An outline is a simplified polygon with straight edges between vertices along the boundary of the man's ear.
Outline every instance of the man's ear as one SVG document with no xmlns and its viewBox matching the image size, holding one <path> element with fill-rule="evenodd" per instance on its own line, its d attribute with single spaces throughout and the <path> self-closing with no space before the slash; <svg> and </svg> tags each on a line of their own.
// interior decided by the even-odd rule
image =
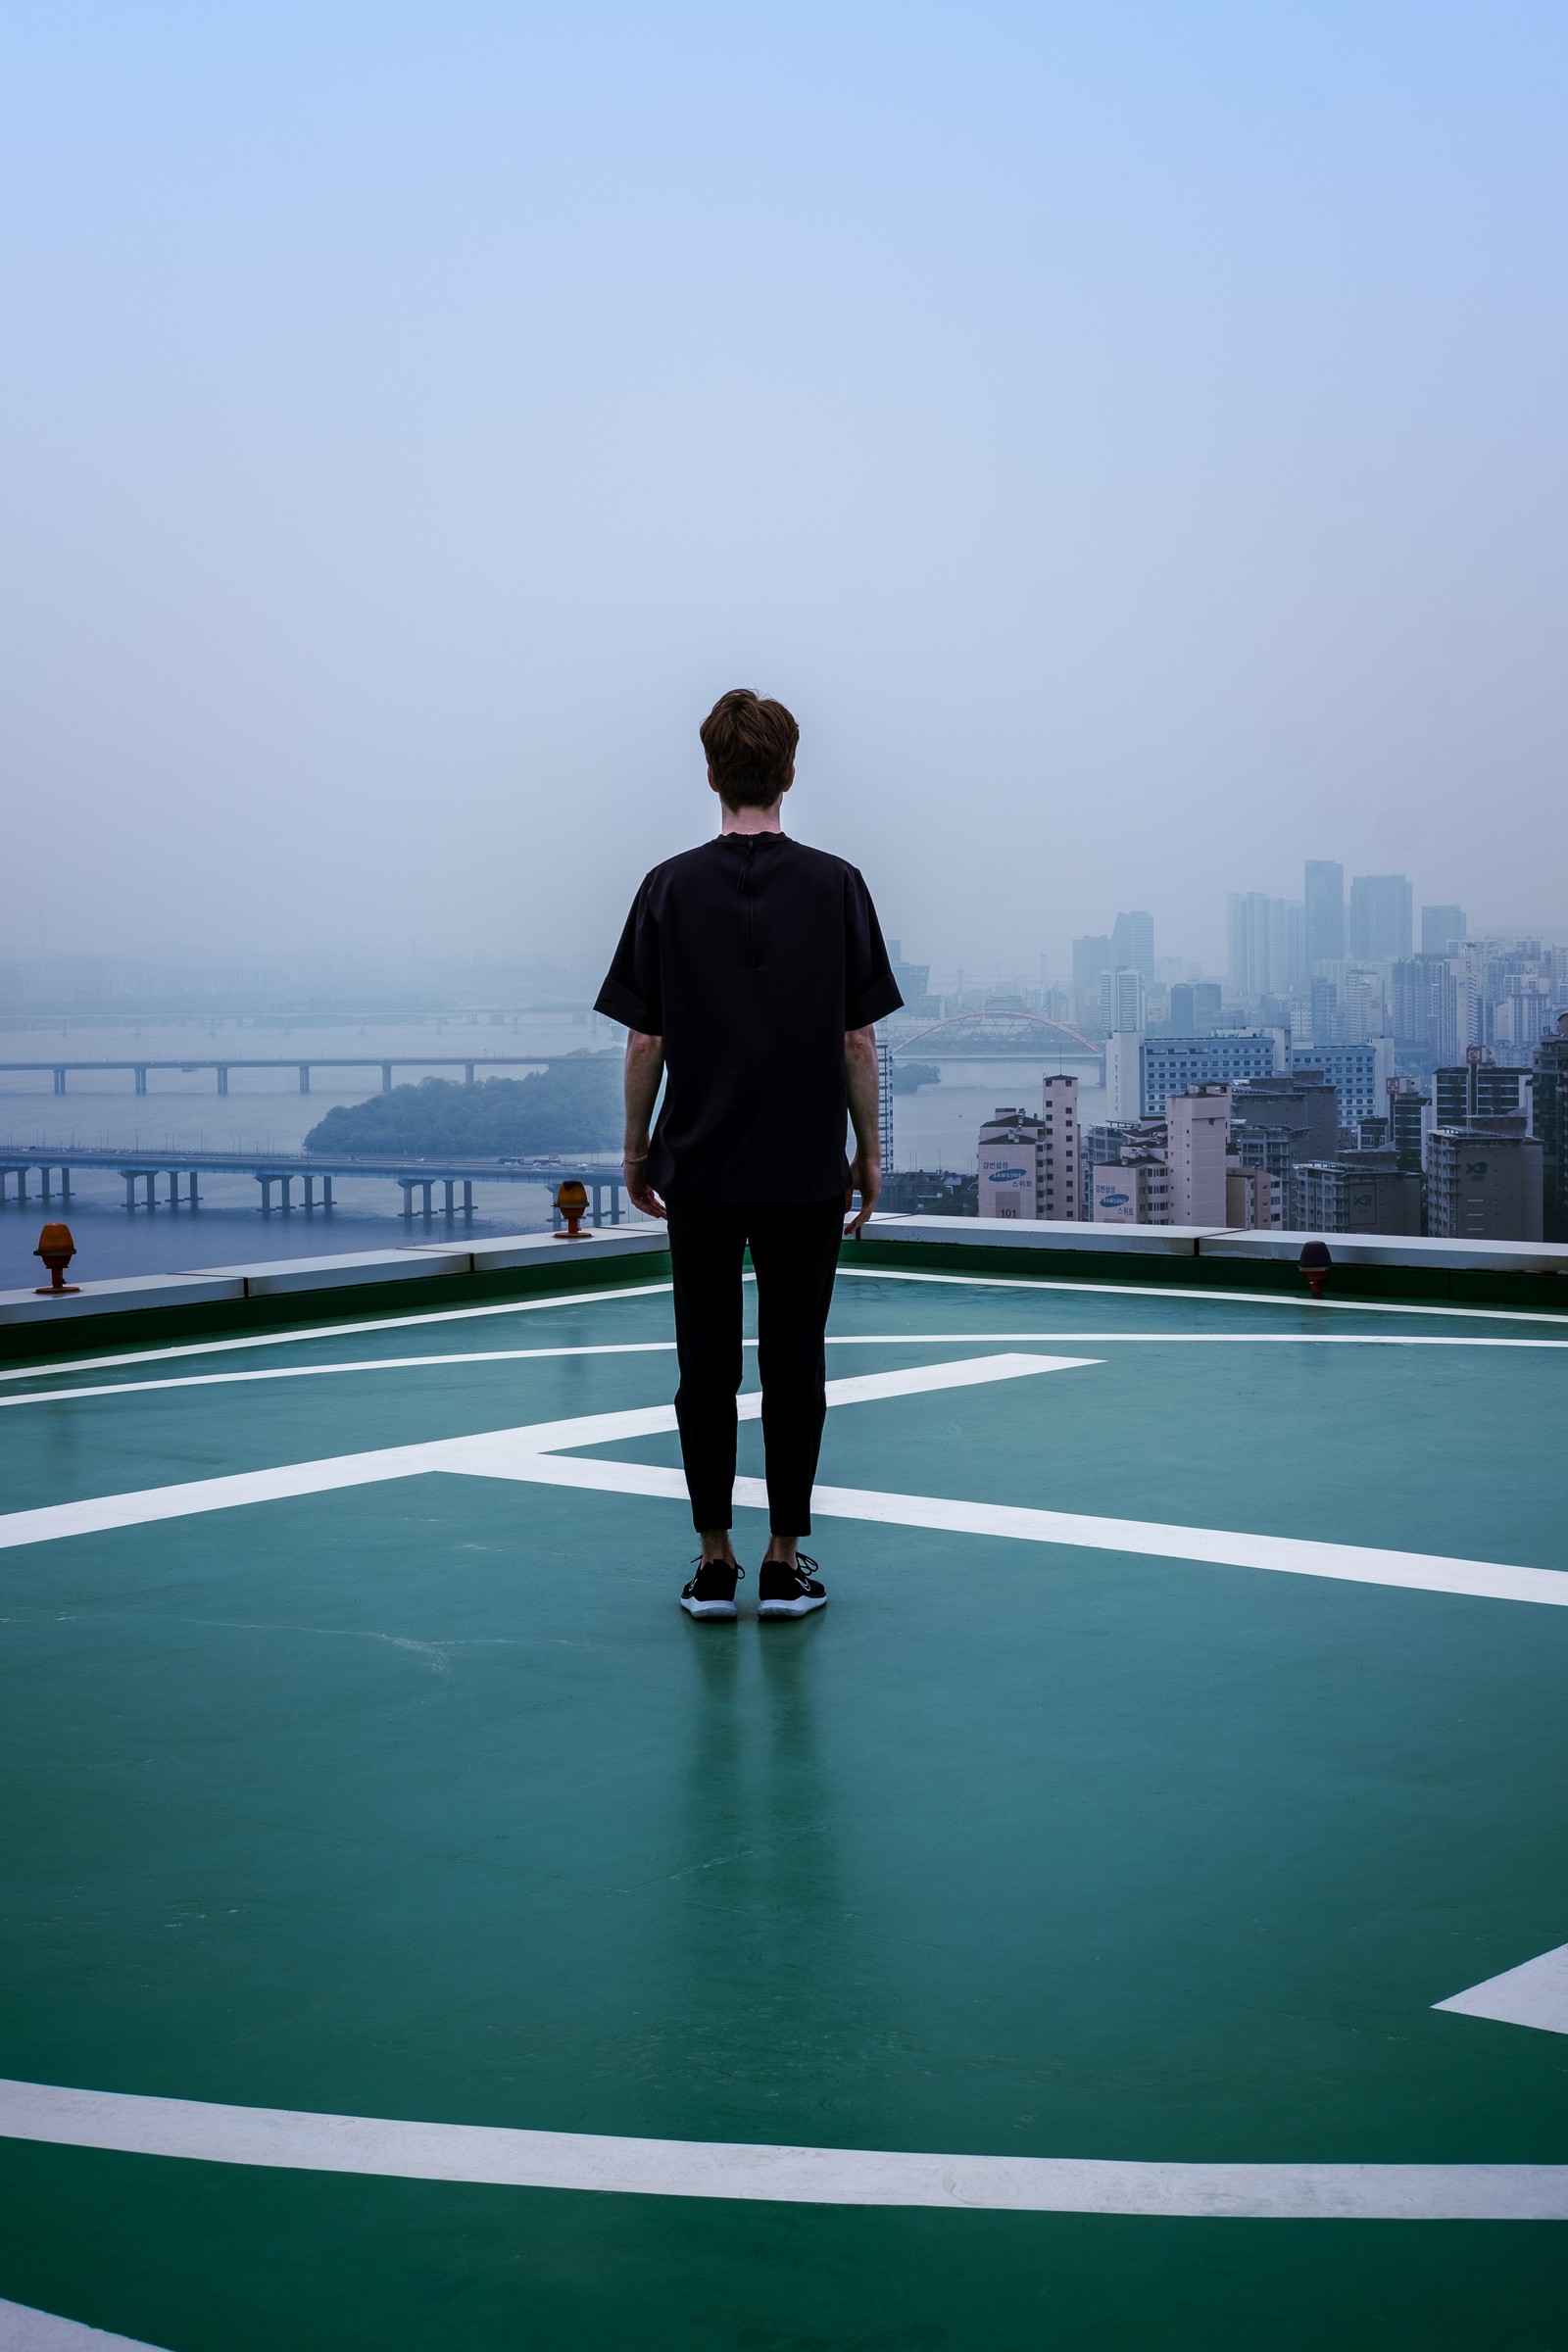
<svg viewBox="0 0 1568 2352">
<path fill-rule="evenodd" d="M 715 794 L 719 793 L 720 789 L 710 765 L 707 768 L 707 779 L 710 787 Z"/>
<path fill-rule="evenodd" d="M 789 791 L 795 780 L 795 764 L 793 760 L 788 773 L 781 787 L 780 798 Z"/>
</svg>

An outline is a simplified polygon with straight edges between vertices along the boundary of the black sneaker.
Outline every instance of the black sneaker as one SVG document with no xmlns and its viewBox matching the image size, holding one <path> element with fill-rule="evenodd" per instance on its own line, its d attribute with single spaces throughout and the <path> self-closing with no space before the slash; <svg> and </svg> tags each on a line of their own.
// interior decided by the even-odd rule
<svg viewBox="0 0 1568 2352">
<path fill-rule="evenodd" d="M 825 1588 L 815 1577 L 816 1562 L 800 1553 L 795 1566 L 777 1562 L 764 1562 L 760 1572 L 758 1615 L 760 1619 L 798 1618 L 825 1606 L 828 1597 Z"/>
<path fill-rule="evenodd" d="M 680 1597 L 680 1604 L 692 1617 L 700 1619 L 732 1620 L 737 1616 L 735 1593 L 737 1580 L 745 1576 L 745 1570 L 736 1564 L 716 1560 L 695 1564 L 697 1571 L 685 1587 Z"/>
</svg>

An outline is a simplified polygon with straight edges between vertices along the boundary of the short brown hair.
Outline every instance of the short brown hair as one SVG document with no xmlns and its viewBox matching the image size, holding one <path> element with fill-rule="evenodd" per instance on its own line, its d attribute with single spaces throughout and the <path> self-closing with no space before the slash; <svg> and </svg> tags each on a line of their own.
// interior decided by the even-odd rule
<svg viewBox="0 0 1568 2352">
<path fill-rule="evenodd" d="M 788 784 L 799 738 L 799 728 L 791 712 L 777 700 L 760 699 L 752 689 L 734 689 L 722 695 L 701 726 L 700 737 L 711 774 L 724 803 L 731 808 L 772 807 Z"/>
</svg>

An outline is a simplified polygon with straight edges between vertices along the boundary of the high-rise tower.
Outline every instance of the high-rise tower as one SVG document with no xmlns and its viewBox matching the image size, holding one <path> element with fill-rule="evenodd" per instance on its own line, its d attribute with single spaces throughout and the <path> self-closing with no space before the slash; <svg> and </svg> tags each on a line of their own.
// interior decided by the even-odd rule
<svg viewBox="0 0 1568 2352">
<path fill-rule="evenodd" d="M 1304 874 L 1306 959 L 1309 975 L 1318 962 L 1343 960 L 1346 955 L 1344 866 L 1331 860 L 1306 860 Z"/>
</svg>

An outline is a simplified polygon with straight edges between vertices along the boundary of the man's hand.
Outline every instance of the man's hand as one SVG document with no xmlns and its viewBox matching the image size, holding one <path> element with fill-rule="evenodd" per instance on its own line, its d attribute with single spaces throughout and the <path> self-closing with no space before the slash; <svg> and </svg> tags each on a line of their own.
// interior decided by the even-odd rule
<svg viewBox="0 0 1568 2352">
<path fill-rule="evenodd" d="M 648 1182 L 647 1167 L 652 1115 L 665 1065 L 662 1038 L 633 1031 L 628 1034 L 624 1074 L 625 1121 L 622 1175 L 631 1202 L 646 1215 L 665 1219 L 666 1206 Z"/>
<path fill-rule="evenodd" d="M 852 1185 L 860 1192 L 861 1206 L 846 1226 L 846 1235 L 858 1233 L 871 1214 L 881 1187 L 880 1134 L 878 1112 L 878 1061 L 874 1027 L 868 1026 L 845 1032 L 845 1062 L 847 1097 L 858 1150 L 851 1170 Z M 847 1194 L 845 1205 L 848 1213 L 853 1202 Z"/>
<path fill-rule="evenodd" d="M 622 1158 L 622 1173 L 626 1191 L 633 1205 L 650 1217 L 664 1219 L 667 1214 L 665 1204 L 647 1180 L 647 1156 L 646 1152 L 634 1158 L 630 1156 Z"/>
<path fill-rule="evenodd" d="M 859 1209 L 850 1216 L 845 1229 L 846 1238 L 858 1232 L 873 1212 L 881 1188 L 882 1171 L 879 1158 L 858 1153 L 851 1167 L 851 1191 L 845 1195 L 845 1207 L 847 1214 L 852 1210 L 854 1191 L 858 1191 L 860 1198 Z"/>
</svg>

